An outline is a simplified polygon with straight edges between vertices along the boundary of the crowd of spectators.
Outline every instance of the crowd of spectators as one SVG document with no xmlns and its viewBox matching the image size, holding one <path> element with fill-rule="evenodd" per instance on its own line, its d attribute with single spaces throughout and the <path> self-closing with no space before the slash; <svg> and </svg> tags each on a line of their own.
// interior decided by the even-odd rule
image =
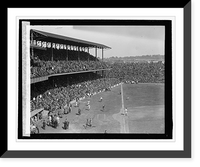
<svg viewBox="0 0 200 167">
<path fill-rule="evenodd" d="M 38 88 L 33 88 L 32 92 L 31 103 L 31 111 L 35 110 L 36 109 L 43 108 L 47 110 L 52 112 L 58 110 L 56 109 L 62 108 L 71 101 L 76 99 L 77 98 L 81 98 L 85 96 L 89 93 L 92 94 L 104 90 L 108 88 L 109 89 L 114 85 L 120 83 L 120 80 L 116 78 L 102 78 L 102 77 L 95 74 L 91 74 L 89 77 L 86 73 L 85 76 L 79 77 L 79 79 L 77 79 L 73 77 L 71 81 L 70 80 L 70 84 L 65 77 L 61 78 L 56 81 L 55 81 L 53 85 L 48 82 L 45 84 L 41 84 Z"/>
<path fill-rule="evenodd" d="M 149 63 L 145 62 L 140 62 L 134 63 L 136 62 L 130 63 L 115 63 L 111 65 L 111 70 L 107 72 L 106 78 L 117 78 L 121 80 L 122 81 L 131 80 L 129 81 L 134 81 L 142 83 L 164 83 L 165 81 L 165 74 L 164 76 L 165 70 L 165 65 L 161 61 L 159 62 L 153 62 Z"/>
<path fill-rule="evenodd" d="M 81 51 L 79 51 L 81 52 L 68 50 L 67 56 L 66 54 L 66 50 L 54 50 L 53 53 L 53 59 L 52 56 L 52 52 L 49 50 L 41 51 L 43 50 L 38 50 L 34 52 L 34 55 L 31 54 L 31 78 L 35 78 L 40 77 L 47 76 L 52 74 L 65 73 L 75 72 L 92 70 L 109 68 L 109 64 L 101 61 L 87 52 Z"/>
<path fill-rule="evenodd" d="M 64 73 L 93 70 L 100 69 L 111 68 L 111 70 L 105 72 L 106 74 L 104 78 L 96 73 L 89 73 L 72 75 L 61 76 L 57 76 L 53 83 L 50 80 L 35 84 L 31 84 L 32 89 L 31 92 L 31 111 L 36 109 L 43 108 L 49 111 L 53 112 L 60 108 L 62 108 L 71 101 L 77 98 L 81 98 L 87 95 L 88 91 L 92 94 L 106 89 L 121 82 L 133 81 L 136 83 L 165 83 L 165 64 L 161 62 L 153 63 L 142 62 L 124 63 L 117 63 L 111 64 L 100 61 L 99 60 L 91 59 L 89 61 L 84 59 L 80 61 L 71 59 L 65 60 L 65 58 L 62 59 L 62 55 L 60 55 L 59 60 L 53 60 L 55 61 L 41 59 L 43 57 L 36 57 L 33 59 L 31 59 L 32 63 L 31 70 L 31 78 L 45 76 L 53 74 Z M 87 54 L 86 58 L 88 54 L 85 51 L 84 54 Z M 38 86 L 36 85 L 41 84 Z"/>
<path fill-rule="evenodd" d="M 31 52 L 31 58 L 33 61 L 31 63 L 32 66 L 36 65 L 33 63 L 39 61 L 37 60 L 47 61 L 51 61 L 53 56 L 53 60 L 57 61 L 68 60 L 76 60 L 84 61 L 88 60 L 92 61 L 99 60 L 88 52 L 81 51 L 77 51 L 69 50 L 68 51 L 64 50 L 59 50 L 53 49 L 53 51 L 50 49 L 46 49 L 48 50 L 34 50 L 32 54 L 32 50 Z"/>
<path fill-rule="evenodd" d="M 64 60 L 66 61 L 38 61 L 37 66 L 31 67 L 31 78 L 33 78 L 45 76 L 53 74 L 64 73 L 76 72 L 80 71 L 84 71 L 100 69 L 104 69 L 109 68 L 108 64 L 104 62 L 98 61 L 68 61 Z"/>
</svg>

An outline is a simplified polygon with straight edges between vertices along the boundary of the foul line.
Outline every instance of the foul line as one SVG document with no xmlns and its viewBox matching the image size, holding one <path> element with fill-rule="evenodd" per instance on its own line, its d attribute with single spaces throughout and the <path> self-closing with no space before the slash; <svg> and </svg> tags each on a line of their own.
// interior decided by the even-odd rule
<svg viewBox="0 0 200 167">
<path fill-rule="evenodd" d="M 122 106 L 120 113 L 124 115 L 121 115 L 122 119 L 122 121 L 120 121 L 120 125 L 121 127 L 120 130 L 121 128 L 121 133 L 129 133 L 129 129 L 127 120 L 127 116 L 125 115 L 124 108 L 124 104 L 123 89 L 123 82 L 121 85 L 121 92 Z"/>
</svg>

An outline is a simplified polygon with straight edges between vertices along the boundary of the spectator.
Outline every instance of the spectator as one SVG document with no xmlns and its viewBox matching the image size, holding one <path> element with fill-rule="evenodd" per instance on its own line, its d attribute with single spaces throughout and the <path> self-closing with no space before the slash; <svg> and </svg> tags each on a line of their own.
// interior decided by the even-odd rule
<svg viewBox="0 0 200 167">
<path fill-rule="evenodd" d="M 69 61 L 63 60 L 65 61 L 39 61 L 41 62 L 35 65 L 36 66 L 31 67 L 31 78 L 35 78 L 49 75 L 53 74 L 62 73 L 68 73 L 73 72 L 84 71 L 100 69 L 104 69 L 109 68 L 109 65 L 107 63 L 100 61 L 80 61 L 82 62 L 76 61 Z"/>
<path fill-rule="evenodd" d="M 78 74 L 71 76 L 71 75 L 56 77 L 53 84 L 49 81 L 35 84 L 31 84 L 31 101 L 31 111 L 36 109 L 43 108 L 55 114 L 57 110 L 62 108 L 65 114 L 69 113 L 72 110 L 70 101 L 78 99 L 84 97 L 88 94 L 92 95 L 96 92 L 109 89 L 113 86 L 122 82 L 130 83 L 134 81 L 135 82 L 141 82 L 145 83 L 154 82 L 164 82 L 164 64 L 159 62 L 157 63 L 117 63 L 110 65 L 112 68 L 110 71 L 106 72 L 106 77 L 102 78 L 100 75 L 92 73 Z M 38 59 L 38 64 L 49 73 L 58 73 L 63 71 L 76 71 L 78 67 L 78 69 L 89 69 L 90 67 L 95 68 L 97 67 L 100 68 L 103 62 L 94 62 L 88 63 L 88 61 L 84 61 L 80 63 L 77 61 L 68 61 L 72 63 L 66 64 L 65 65 L 66 61 L 60 61 L 54 62 L 50 61 L 46 62 L 40 61 Z M 62 64 L 64 68 L 60 68 L 58 64 Z M 40 70 L 43 71 L 45 74 L 45 70 Z M 71 69 L 71 64 L 73 65 Z M 52 120 L 49 120 L 50 123 Z"/>
</svg>

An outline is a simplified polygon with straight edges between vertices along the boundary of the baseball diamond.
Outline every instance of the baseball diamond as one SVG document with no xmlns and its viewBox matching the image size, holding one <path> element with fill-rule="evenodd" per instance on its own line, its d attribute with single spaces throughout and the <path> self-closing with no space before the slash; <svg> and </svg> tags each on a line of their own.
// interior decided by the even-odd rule
<svg viewBox="0 0 200 167">
<path fill-rule="evenodd" d="M 165 108 L 164 104 L 165 70 L 165 63 L 162 61 L 138 61 L 129 62 L 118 61 L 114 62 L 105 61 L 104 52 L 112 48 L 106 45 L 94 42 L 69 37 L 39 30 L 30 29 L 30 77 L 31 83 L 30 111 L 30 124 L 31 134 L 64 133 L 126 133 L 134 134 L 138 133 L 151 134 L 165 134 Z M 93 48 L 95 55 L 90 52 Z M 102 57 L 97 57 L 100 52 Z"/>
</svg>

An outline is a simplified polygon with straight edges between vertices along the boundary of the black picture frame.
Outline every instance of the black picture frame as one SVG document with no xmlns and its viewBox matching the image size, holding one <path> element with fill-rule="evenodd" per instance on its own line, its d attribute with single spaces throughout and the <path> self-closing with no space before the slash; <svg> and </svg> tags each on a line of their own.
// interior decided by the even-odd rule
<svg viewBox="0 0 200 167">
<path fill-rule="evenodd" d="M 176 150 L 162 151 L 151 151 L 147 150 L 143 151 L 136 151 L 131 150 L 131 151 L 126 150 L 120 151 L 122 150 L 114 151 L 99 151 L 101 150 L 89 151 L 83 150 L 77 151 L 71 150 L 73 151 L 61 151 L 57 150 L 47 151 L 19 151 L 21 150 L 14 151 L 8 150 L 7 143 L 8 143 L 7 132 L 7 111 L 3 112 L 2 116 L 6 122 L 1 122 L 1 127 L 5 128 L 1 138 L 3 139 L 1 143 L 1 158 L 191 158 L 191 1 L 187 1 L 187 3 L 181 4 L 177 6 L 170 4 L 162 4 L 157 8 L 165 8 L 170 7 L 179 8 L 183 8 L 184 16 L 184 74 L 184 130 L 184 147 L 183 145 L 184 150 L 180 151 Z M 145 7 L 141 5 L 136 7 Z M 152 5 L 148 7 L 153 7 Z"/>
</svg>

